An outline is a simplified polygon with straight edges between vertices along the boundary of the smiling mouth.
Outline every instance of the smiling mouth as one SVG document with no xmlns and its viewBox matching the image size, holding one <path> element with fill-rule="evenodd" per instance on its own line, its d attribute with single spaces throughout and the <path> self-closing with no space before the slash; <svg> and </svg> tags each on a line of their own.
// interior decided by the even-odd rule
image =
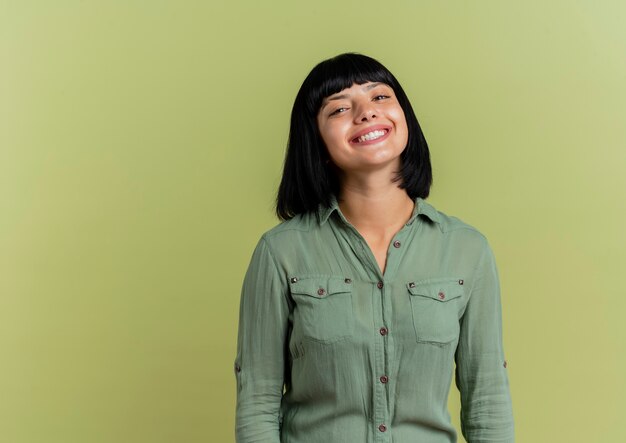
<svg viewBox="0 0 626 443">
<path fill-rule="evenodd" d="M 389 129 L 378 129 L 380 130 L 375 130 L 356 138 L 352 140 L 352 143 L 362 143 L 374 141 L 381 138 L 385 136 L 389 133 Z"/>
</svg>

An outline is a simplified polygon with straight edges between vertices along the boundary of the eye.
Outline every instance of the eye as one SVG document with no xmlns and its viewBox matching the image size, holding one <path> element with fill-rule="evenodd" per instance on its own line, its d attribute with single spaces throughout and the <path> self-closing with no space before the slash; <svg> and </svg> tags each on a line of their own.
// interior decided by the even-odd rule
<svg viewBox="0 0 626 443">
<path fill-rule="evenodd" d="M 329 114 L 331 116 L 336 114 L 340 112 L 339 111 L 347 109 L 348 108 L 341 107 Z"/>
<path fill-rule="evenodd" d="M 380 94 L 380 95 L 375 96 L 374 99 L 376 100 L 380 98 L 382 99 L 389 98 L 389 96 Z"/>
</svg>

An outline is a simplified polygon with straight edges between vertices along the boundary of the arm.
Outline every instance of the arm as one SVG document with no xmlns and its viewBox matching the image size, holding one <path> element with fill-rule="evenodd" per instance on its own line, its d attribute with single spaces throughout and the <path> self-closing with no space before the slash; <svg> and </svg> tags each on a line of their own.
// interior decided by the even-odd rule
<svg viewBox="0 0 626 443">
<path fill-rule="evenodd" d="M 241 294 L 235 371 L 237 386 L 237 398 L 235 431 L 237 443 L 250 443 L 254 442 L 273 443 L 280 443 L 280 430 L 279 413 L 283 393 L 284 373 L 284 351 L 287 333 L 289 309 L 287 301 L 287 281 L 277 267 L 266 240 L 263 236 L 259 241 L 252 255 L 251 261 L 244 278 Z"/>
<path fill-rule="evenodd" d="M 499 278 L 494 256 L 489 244 L 485 241 L 482 254 L 477 266 L 469 300 L 462 318 L 459 342 L 455 355 L 456 367 L 455 381 L 461 396 L 461 425 L 463 435 L 468 443 L 514 443 L 514 425 L 510 392 L 502 340 L 502 321 Z"/>
</svg>

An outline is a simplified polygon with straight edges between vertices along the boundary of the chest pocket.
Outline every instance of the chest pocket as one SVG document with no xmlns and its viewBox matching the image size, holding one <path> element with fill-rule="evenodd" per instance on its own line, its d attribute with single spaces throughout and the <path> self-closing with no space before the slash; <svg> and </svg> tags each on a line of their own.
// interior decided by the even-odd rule
<svg viewBox="0 0 626 443">
<path fill-rule="evenodd" d="M 410 300 L 417 342 L 450 343 L 458 337 L 460 328 L 458 315 L 460 304 L 464 299 L 465 289 L 462 279 L 450 277 L 411 281 L 406 284 Z"/>
<path fill-rule="evenodd" d="M 325 343 L 329 343 L 347 338 L 352 335 L 354 326 L 352 299 L 352 279 L 342 276 L 308 275 L 310 276 L 294 276 L 289 279 L 290 291 L 296 305 L 294 311 L 294 333 L 300 331 L 303 336 Z"/>
</svg>

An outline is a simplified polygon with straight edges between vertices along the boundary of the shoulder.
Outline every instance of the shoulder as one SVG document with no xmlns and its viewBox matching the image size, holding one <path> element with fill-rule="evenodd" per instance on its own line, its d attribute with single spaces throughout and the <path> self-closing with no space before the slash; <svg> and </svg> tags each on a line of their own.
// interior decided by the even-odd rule
<svg viewBox="0 0 626 443">
<path fill-rule="evenodd" d="M 282 221 L 263 232 L 262 237 L 269 241 L 275 238 L 292 235 L 298 235 L 298 233 L 307 232 L 314 228 L 315 218 L 313 213 L 308 213 L 306 214 L 299 214 L 288 220 Z"/>
<path fill-rule="evenodd" d="M 307 238 L 319 227 L 314 213 L 299 214 L 288 220 L 281 221 L 262 233 L 259 241 L 264 243 L 272 250 L 278 249 L 296 244 L 300 240 Z"/>
<path fill-rule="evenodd" d="M 438 225 L 443 236 L 460 241 L 469 245 L 470 243 L 480 250 L 489 246 L 488 241 L 484 233 L 475 226 L 467 221 L 462 216 L 452 215 L 436 208 L 432 203 L 423 201 L 421 202 L 425 207 L 424 212 L 433 223 Z"/>
</svg>

